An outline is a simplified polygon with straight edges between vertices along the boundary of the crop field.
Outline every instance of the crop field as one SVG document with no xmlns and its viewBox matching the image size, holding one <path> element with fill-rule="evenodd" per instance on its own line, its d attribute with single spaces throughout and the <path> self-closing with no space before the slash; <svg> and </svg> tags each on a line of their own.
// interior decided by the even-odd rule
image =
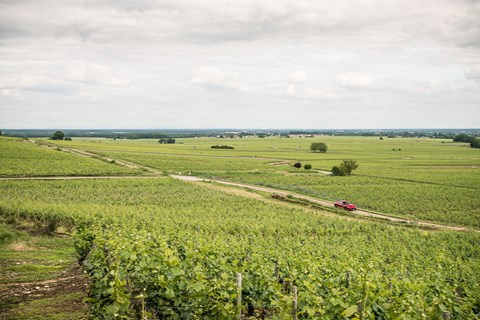
<svg viewBox="0 0 480 320">
<path fill-rule="evenodd" d="M 446 140 L 354 137 L 282 138 L 273 137 L 264 139 L 218 139 L 214 138 L 178 139 L 175 145 L 160 144 L 155 140 L 78 139 L 54 142 L 60 146 L 89 151 L 101 158 L 83 157 L 15 139 L 2 138 L 0 151 L 8 161 L 0 163 L 0 171 L 6 176 L 23 176 L 74 175 L 81 170 L 83 175 L 119 175 L 113 179 L 0 181 L 0 217 L 6 221 L 25 219 L 71 232 L 77 256 L 90 280 L 89 301 L 93 315 L 100 319 L 238 319 L 240 311 L 243 319 L 292 319 L 293 315 L 303 319 L 480 319 L 480 233 L 472 228 L 480 226 L 479 168 L 480 156 L 477 151 Z M 470 227 L 470 231 L 429 230 L 366 220 L 362 218 L 280 201 L 252 192 L 226 192 L 214 184 L 174 180 L 167 175 L 179 173 L 276 187 L 326 199 L 348 198 L 360 207 L 418 219 Z M 324 173 L 344 159 L 356 159 L 361 166 L 348 177 L 333 177 Z M 130 169 L 102 161 L 102 156 L 153 168 L 166 175 L 122 178 L 127 175 L 141 175 L 142 169 Z M 308 150 L 312 141 L 324 141 L 329 147 L 327 153 L 315 153 Z M 292 168 L 294 162 L 313 165 L 311 170 Z M 236 149 L 211 149 L 211 145 L 229 145 Z M 49 166 L 49 158 L 59 162 L 61 169 Z M 237 286 L 237 273 L 242 275 L 241 288 Z"/>
<path fill-rule="evenodd" d="M 25 140 L 0 137 L 0 157 L 1 161 L 0 168 L 0 177 L 12 177 L 19 176 L 23 177 L 40 176 L 57 176 L 70 175 L 74 176 L 83 175 L 91 176 L 98 175 L 114 175 L 139 174 L 141 170 L 129 169 L 113 164 L 107 163 L 86 157 L 82 157 L 64 152 L 59 151 L 53 148 L 36 144 Z"/>
<path fill-rule="evenodd" d="M 167 173 L 178 173 L 220 178 L 232 181 L 245 182 L 290 190 L 330 200 L 346 198 L 363 208 L 423 220 L 476 227 L 480 227 L 480 155 L 478 150 L 467 148 L 466 144 L 437 139 L 416 139 L 365 137 L 274 138 L 263 139 L 218 139 L 212 138 L 180 139 L 178 144 L 160 145 L 154 140 L 126 140 L 88 139 L 63 142 L 63 145 L 75 146 L 114 158 L 123 159 L 155 168 Z M 343 159 L 356 159 L 360 166 L 351 177 L 331 177 L 314 170 L 329 170 Z M 329 148 L 327 153 L 314 153 L 309 150 L 311 141 L 326 141 Z M 291 166 L 295 162 L 313 165 L 313 170 L 296 169 Z M 234 150 L 211 149 L 210 145 L 227 144 L 233 146 Z"/>
<path fill-rule="evenodd" d="M 385 318 L 439 318 L 447 309 L 454 318 L 474 319 L 479 310 L 480 238 L 477 233 L 433 232 L 389 226 L 379 223 L 346 220 L 314 210 L 297 209 L 229 194 L 169 178 L 131 180 L 45 181 L 10 181 L 2 183 L 0 191 L 0 208 L 3 216 L 29 218 L 41 221 L 55 220 L 66 225 L 77 225 L 76 246 L 85 268 L 92 277 L 91 297 L 95 313 L 103 318 L 112 318 L 114 314 L 132 316 L 137 307 L 147 314 L 175 318 L 235 318 L 236 272 L 243 275 L 242 299 L 245 314 L 287 319 L 291 312 L 292 298 L 291 285 L 298 286 L 298 313 L 300 317 L 342 319 L 361 314 L 364 319 Z M 358 301 L 364 306 L 358 311 Z"/>
</svg>

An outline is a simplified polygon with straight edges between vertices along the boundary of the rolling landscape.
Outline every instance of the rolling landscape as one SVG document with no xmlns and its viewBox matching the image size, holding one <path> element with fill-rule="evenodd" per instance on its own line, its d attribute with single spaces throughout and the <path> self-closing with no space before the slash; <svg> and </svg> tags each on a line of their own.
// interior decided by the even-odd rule
<svg viewBox="0 0 480 320">
<path fill-rule="evenodd" d="M 480 2 L 476 0 L 88 0 L 0 0 L 0 320 L 480 320 Z"/>
<path fill-rule="evenodd" d="M 399 319 L 436 318 L 475 319 L 479 312 L 480 239 L 479 152 L 465 143 L 446 139 L 363 136 L 271 136 L 264 138 L 178 138 L 170 145 L 153 139 L 75 138 L 71 140 L 1 137 L 0 202 L 2 225 L 2 263 L 3 315 L 8 319 L 35 312 L 29 304 L 54 298 L 53 308 L 69 305 L 73 295 L 75 303 L 83 306 L 83 318 L 90 313 L 99 318 L 175 319 L 214 318 L 221 319 L 246 318 L 320 318 Z M 330 169 L 345 159 L 355 160 L 359 167 L 348 176 L 333 176 Z M 337 199 L 347 199 L 358 206 L 356 212 L 333 207 Z M 311 143 L 323 141 L 329 147 L 325 153 L 310 150 Z M 48 240 L 49 261 L 36 257 L 37 250 L 43 250 Z M 224 144 L 231 149 L 211 148 Z M 241 287 L 237 286 L 237 275 L 241 275 Z M 55 286 L 44 285 L 50 280 Z"/>
</svg>

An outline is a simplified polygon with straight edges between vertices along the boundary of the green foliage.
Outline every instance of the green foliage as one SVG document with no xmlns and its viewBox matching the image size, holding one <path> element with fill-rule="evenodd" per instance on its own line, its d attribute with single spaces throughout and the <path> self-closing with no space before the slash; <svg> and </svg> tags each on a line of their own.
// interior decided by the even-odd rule
<svg viewBox="0 0 480 320">
<path fill-rule="evenodd" d="M 59 141 L 55 143 L 91 150 L 110 158 L 121 159 L 155 168 L 169 173 L 188 172 L 197 175 L 272 186 L 331 200 L 346 198 L 364 208 L 424 220 L 480 227 L 480 201 L 477 188 L 480 184 L 480 164 L 476 150 L 469 148 L 460 148 L 447 140 L 403 138 L 392 138 L 379 142 L 378 137 L 333 137 L 323 136 L 324 141 L 330 146 L 328 159 L 318 159 L 318 155 L 308 149 L 310 142 L 302 138 L 285 139 L 272 137 L 263 139 L 247 138 L 230 141 L 233 147 L 242 146 L 233 153 L 229 150 L 211 149 L 211 145 L 217 143 L 219 139 L 181 139 L 180 143 L 158 147 L 157 140 L 140 140 L 76 139 L 70 143 Z M 300 176 L 286 174 L 287 171 L 297 172 L 289 164 L 294 160 L 303 163 L 310 163 L 316 169 L 327 171 L 344 159 L 354 159 L 361 163 L 355 174 L 347 179 L 336 179 L 306 171 Z M 401 152 L 391 152 L 392 148 L 401 149 Z"/>
<path fill-rule="evenodd" d="M 235 149 L 234 147 L 226 145 L 214 145 L 210 147 L 213 149 Z"/>
<path fill-rule="evenodd" d="M 344 176 L 345 174 L 339 166 L 333 166 L 331 170 L 333 176 Z"/>
<path fill-rule="evenodd" d="M 464 142 L 469 143 L 473 140 L 475 139 L 475 138 L 467 134 L 464 133 L 456 135 L 453 139 L 454 142 Z"/>
<path fill-rule="evenodd" d="M 65 136 L 63 132 L 61 131 L 57 131 L 53 133 L 51 137 L 52 140 L 63 140 Z"/>
<path fill-rule="evenodd" d="M 161 144 L 175 144 L 176 141 L 175 138 L 168 137 L 168 138 L 166 137 L 162 137 L 164 138 L 161 138 L 157 141 Z"/>
<path fill-rule="evenodd" d="M 17 230 L 4 223 L 0 223 L 0 245 L 11 243 L 25 236 L 25 233 Z"/>
<path fill-rule="evenodd" d="M 363 319 L 422 318 L 439 319 L 444 309 L 457 319 L 477 319 L 476 309 L 480 302 L 477 279 L 480 275 L 480 250 L 478 233 L 433 232 L 389 226 L 379 223 L 344 220 L 315 211 L 293 208 L 229 194 L 190 183 L 165 179 L 131 179 L 68 181 L 7 181 L 0 185 L 0 207 L 2 215 L 12 215 L 38 219 L 53 218 L 74 220 L 77 225 L 75 243 L 91 282 L 89 301 L 96 316 L 100 318 L 137 318 L 149 314 L 162 318 L 233 319 L 236 314 L 236 272 L 243 275 L 242 300 L 243 314 L 247 316 L 249 304 L 256 312 L 265 312 L 273 318 L 286 318 L 290 314 L 292 301 L 291 286 L 298 286 L 298 315 L 302 318 L 321 318 L 342 319 L 347 316 L 360 316 L 354 307 L 360 300 L 363 305 Z"/>
<path fill-rule="evenodd" d="M 16 138 L 0 137 L 0 176 L 9 177 L 20 176 L 24 177 L 33 176 L 51 176 L 70 175 L 74 176 L 89 175 L 114 175 L 137 174 L 141 173 L 141 170 L 108 165 L 107 163 L 86 157 L 80 157 L 77 155 L 61 151 L 56 151 L 57 149 L 36 144 Z"/>
<path fill-rule="evenodd" d="M 333 176 L 350 176 L 351 172 L 356 169 L 357 169 L 359 165 L 358 164 L 355 160 L 343 160 L 338 166 L 334 166 L 331 171 Z"/>
<path fill-rule="evenodd" d="M 339 166 L 341 171 L 344 172 L 345 175 L 349 176 L 353 170 L 357 169 L 359 166 L 356 160 L 344 160 L 342 162 Z"/>
<path fill-rule="evenodd" d="M 326 152 L 328 148 L 328 146 L 323 142 L 313 142 L 315 143 L 311 143 L 310 147 L 310 151 L 311 150 L 315 152 L 317 151 L 322 152 Z"/>
<path fill-rule="evenodd" d="M 305 164 L 304 167 L 305 170 L 309 170 L 312 169 L 312 165 L 310 164 Z"/>
<path fill-rule="evenodd" d="M 480 148 L 480 139 L 476 138 L 474 138 L 470 143 L 470 147 L 475 148 Z"/>
</svg>

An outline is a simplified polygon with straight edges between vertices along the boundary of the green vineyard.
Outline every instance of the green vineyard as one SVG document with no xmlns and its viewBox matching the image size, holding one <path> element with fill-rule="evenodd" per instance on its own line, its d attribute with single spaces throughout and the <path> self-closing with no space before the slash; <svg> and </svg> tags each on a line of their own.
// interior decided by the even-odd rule
<svg viewBox="0 0 480 320">
<path fill-rule="evenodd" d="M 30 158 L 40 158 L 45 151 L 65 158 L 63 165 L 38 168 L 38 175 L 75 175 L 92 161 L 91 175 L 120 174 L 114 179 L 56 180 L 3 180 L 0 184 L 0 216 L 4 221 L 27 220 L 68 230 L 73 237 L 78 258 L 89 280 L 88 301 L 93 316 L 99 319 L 453 319 L 480 319 L 480 236 L 478 232 L 480 203 L 478 195 L 478 153 L 433 141 L 401 141 L 403 150 L 412 144 L 414 158 L 429 157 L 415 162 L 416 169 L 406 168 L 402 160 L 376 153 L 384 162 L 376 166 L 372 150 L 379 148 L 372 139 L 360 140 L 367 150 L 344 138 L 329 137 L 331 146 L 326 154 L 310 154 L 300 140 L 236 140 L 228 143 L 236 150 L 208 150 L 213 140 L 184 139 L 182 144 L 170 146 L 147 141 L 72 141 L 70 146 L 153 168 L 161 172 L 220 177 L 230 181 L 244 181 L 312 195 L 322 199 L 348 198 L 362 206 L 388 213 L 471 227 L 469 231 L 430 230 L 362 219 L 356 216 L 275 200 L 265 195 L 209 183 L 187 182 L 160 175 L 144 178 L 121 178 L 126 174 L 137 174 L 141 171 L 36 146 L 28 142 L 0 139 L 2 154 L 28 153 Z M 316 169 L 327 170 L 346 155 L 336 150 L 351 149 L 361 167 L 350 177 L 332 177 L 319 172 L 304 172 L 286 163 L 271 165 L 279 160 L 310 162 Z M 22 166 L 29 166 L 27 159 L 15 173 L 4 161 L 0 167 L 5 176 L 23 176 Z M 437 166 L 432 175 L 424 171 L 426 165 Z M 446 159 L 458 151 L 460 159 Z M 277 145 L 277 149 L 268 149 L 268 143 Z M 415 169 L 424 174 L 405 173 Z M 239 273 L 242 279 L 241 285 L 236 281 Z M 417 145 L 425 143 L 427 151 Z M 41 160 L 33 166 L 43 166 Z"/>
</svg>

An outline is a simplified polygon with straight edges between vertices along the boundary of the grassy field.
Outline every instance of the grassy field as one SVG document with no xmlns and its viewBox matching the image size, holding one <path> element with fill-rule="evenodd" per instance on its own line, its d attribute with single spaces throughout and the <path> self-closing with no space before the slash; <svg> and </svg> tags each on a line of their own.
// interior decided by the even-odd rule
<svg viewBox="0 0 480 320">
<path fill-rule="evenodd" d="M 231 319 L 237 317 L 240 308 L 245 316 L 258 318 L 291 319 L 294 286 L 298 288 L 297 316 L 305 319 L 438 319 L 447 314 L 453 319 L 480 319 L 480 237 L 478 232 L 431 231 L 370 221 L 274 200 L 261 195 L 205 183 L 182 182 L 166 176 L 144 179 L 46 180 L 0 181 L 0 216 L 6 221 L 32 221 L 45 230 L 71 230 L 76 254 L 90 278 L 89 299 L 91 310 L 98 318 L 199 319 Z M 166 173 L 219 177 L 226 180 L 242 181 L 288 189 L 326 199 L 347 198 L 366 208 L 427 220 L 478 227 L 480 204 L 478 196 L 479 152 L 447 141 L 428 139 L 385 139 L 357 137 L 322 137 L 315 139 L 298 138 L 236 139 L 179 139 L 176 145 L 161 145 L 154 140 L 77 139 L 58 142 L 58 145 L 85 150 L 111 158 L 145 165 Z M 78 156 L 18 140 L 0 139 L 3 154 L 26 153 L 27 158 L 17 157 L 18 166 L 32 166 L 33 176 L 43 173 L 28 159 L 41 159 L 45 152 L 68 157 L 64 166 L 71 175 L 77 159 L 95 162 L 91 175 L 104 175 L 103 166 L 118 168 L 125 174 L 132 171 L 97 159 Z M 356 159 L 361 167 L 350 177 L 333 177 L 314 170 L 328 170 L 342 159 Z M 327 153 L 313 153 L 308 150 L 311 141 L 324 141 L 330 146 Z M 243 275 L 241 307 L 237 305 L 236 273 Z M 313 164 L 313 170 L 294 169 L 292 163 Z M 210 149 L 211 145 L 234 145 L 234 150 Z M 33 273 L 44 280 L 41 267 Z M 51 169 L 48 175 L 61 173 Z M 4 248 L 0 255 L 10 255 Z M 0 164 L 1 171 L 9 166 Z"/>
<path fill-rule="evenodd" d="M 20 219 L 13 225 L 2 219 L 0 223 L 0 318 L 5 320 L 34 319 L 88 319 L 88 307 L 83 301 L 86 297 L 84 281 L 79 267 L 76 263 L 75 252 L 72 239 L 58 236 L 53 237 L 42 234 L 44 230 L 38 229 L 36 225 Z"/>
<path fill-rule="evenodd" d="M 154 140 L 126 140 L 84 139 L 61 143 L 86 149 L 108 157 L 127 160 L 155 168 L 167 173 L 178 173 L 221 178 L 228 180 L 252 183 L 290 190 L 330 200 L 348 199 L 362 208 L 424 220 L 452 224 L 480 227 L 480 155 L 477 149 L 468 148 L 466 144 L 437 139 L 386 138 L 382 141 L 377 137 L 341 137 L 293 138 L 288 139 L 275 137 L 263 139 L 209 139 L 205 138 L 191 139 L 179 139 L 178 144 L 170 145 L 160 145 Z M 352 177 L 331 177 L 314 170 L 329 170 L 343 159 L 356 159 L 360 165 Z M 329 147 L 328 153 L 315 153 L 308 150 L 312 141 L 325 141 Z M 295 162 L 313 165 L 313 170 L 296 169 L 291 166 Z M 234 150 L 210 149 L 217 144 L 234 146 Z"/>
<path fill-rule="evenodd" d="M 140 174 L 141 170 L 129 169 L 113 164 L 107 163 L 86 157 L 80 157 L 76 155 L 60 151 L 55 148 L 45 146 L 33 143 L 29 141 L 15 138 L 0 137 L 0 157 L 1 161 L 0 168 L 0 177 L 16 177 L 45 176 L 57 176 L 70 175 L 74 176 L 85 175 L 115 175 Z"/>
</svg>

